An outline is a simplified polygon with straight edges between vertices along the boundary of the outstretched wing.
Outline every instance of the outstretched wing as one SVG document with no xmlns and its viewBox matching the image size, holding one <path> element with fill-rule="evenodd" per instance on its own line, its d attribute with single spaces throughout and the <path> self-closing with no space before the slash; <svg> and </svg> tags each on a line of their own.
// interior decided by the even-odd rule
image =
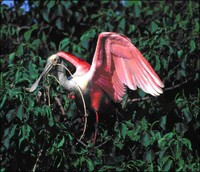
<svg viewBox="0 0 200 172">
<path fill-rule="evenodd" d="M 126 89 L 125 85 L 126 86 L 133 90 L 137 89 L 137 87 L 141 88 L 144 91 L 154 96 L 157 96 L 163 92 L 161 88 L 164 87 L 163 83 L 150 65 L 146 60 L 141 53 L 131 42 L 128 38 L 122 35 L 116 33 L 110 32 L 104 32 L 99 35 L 95 52 L 92 64 L 89 72 L 91 75 L 93 84 L 99 86 L 103 90 L 115 101 L 120 101 L 125 93 Z"/>
</svg>

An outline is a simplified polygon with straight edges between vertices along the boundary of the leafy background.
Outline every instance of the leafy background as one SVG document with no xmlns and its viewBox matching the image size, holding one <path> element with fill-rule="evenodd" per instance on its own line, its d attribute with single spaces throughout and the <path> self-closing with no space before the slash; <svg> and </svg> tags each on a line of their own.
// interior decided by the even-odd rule
<svg viewBox="0 0 200 172">
<path fill-rule="evenodd" d="M 95 170 L 104 171 L 112 170 L 121 171 L 133 170 L 138 171 L 199 171 L 199 109 L 200 91 L 198 86 L 200 65 L 199 54 L 199 2 L 195 1 L 142 1 L 99 1 L 93 2 L 88 0 L 84 1 L 33 1 L 15 0 L 13 7 L 1 3 L 1 43 L 0 106 L 1 128 L 1 171 L 15 170 L 22 171 L 26 170 L 63 171 L 91 171 Z M 114 31 L 128 36 L 149 61 L 165 84 L 164 94 L 156 98 L 150 97 L 141 91 L 132 92 L 129 90 L 122 103 L 122 108 L 118 107 L 118 112 L 106 117 L 102 114 L 100 117 L 99 132 L 96 143 L 94 148 L 88 141 L 90 134 L 86 135 L 82 142 L 76 145 L 77 141 L 81 134 L 82 123 L 81 116 L 73 100 L 67 98 L 66 94 L 53 77 L 48 77 L 33 94 L 26 92 L 22 87 L 30 87 L 42 71 L 45 65 L 47 57 L 59 50 L 66 51 L 91 62 L 95 48 L 98 34 L 104 31 Z M 92 129 L 93 120 L 91 112 L 86 134 Z M 66 114 L 61 113 L 59 101 L 63 107 Z M 25 3 L 27 11 L 21 6 Z"/>
</svg>

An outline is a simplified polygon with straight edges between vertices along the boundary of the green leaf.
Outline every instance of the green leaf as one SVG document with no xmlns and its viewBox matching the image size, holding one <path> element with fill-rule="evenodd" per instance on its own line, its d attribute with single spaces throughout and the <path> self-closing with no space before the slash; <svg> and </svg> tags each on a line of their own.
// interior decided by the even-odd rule
<svg viewBox="0 0 200 172">
<path fill-rule="evenodd" d="M 3 98 L 0 104 L 0 110 L 2 108 L 7 98 L 7 97 L 6 93 L 3 97 Z"/>
<path fill-rule="evenodd" d="M 42 11 L 42 15 L 45 21 L 49 23 L 49 14 L 47 10 L 48 9 Z"/>
<path fill-rule="evenodd" d="M 169 171 L 171 169 L 173 161 L 169 159 L 165 162 L 163 169 L 163 171 Z"/>
<path fill-rule="evenodd" d="M 159 158 L 162 159 L 163 158 L 165 154 L 167 149 L 169 148 L 167 147 L 162 147 L 162 148 L 159 152 Z"/>
<path fill-rule="evenodd" d="M 129 26 L 128 34 L 129 34 L 135 31 L 136 30 L 136 26 L 132 24 Z"/>
<path fill-rule="evenodd" d="M 60 19 L 62 18 L 58 18 L 56 21 L 56 25 L 58 29 L 63 30 L 64 30 L 64 25 L 62 20 Z"/>
<path fill-rule="evenodd" d="M 39 46 L 40 42 L 40 39 L 36 39 L 31 42 L 33 43 L 31 43 L 34 48 L 34 49 Z"/>
<path fill-rule="evenodd" d="M 146 119 L 145 120 L 145 116 L 140 122 L 141 124 L 141 128 L 142 126 L 141 130 L 146 131 L 148 127 L 148 123 Z"/>
<path fill-rule="evenodd" d="M 9 64 L 13 63 L 15 56 L 15 52 L 14 52 L 10 54 L 9 55 L 9 61 L 8 59 Z"/>
<path fill-rule="evenodd" d="M 181 50 L 180 50 L 177 52 L 179 60 L 182 56 L 183 52 L 182 48 Z"/>
<path fill-rule="evenodd" d="M 172 139 L 174 137 L 174 133 L 172 132 L 168 132 L 170 133 L 165 134 L 163 138 L 165 138 L 167 140 Z"/>
<path fill-rule="evenodd" d="M 52 114 L 51 108 L 49 106 L 45 106 L 44 108 L 43 106 L 43 110 L 46 115 L 47 115 L 48 119 L 48 124 L 51 128 L 54 124 L 54 120 Z"/>
<path fill-rule="evenodd" d="M 199 33 L 199 20 L 195 20 L 195 32 L 198 33 Z"/>
<path fill-rule="evenodd" d="M 157 54 L 156 56 L 156 62 L 155 71 L 159 71 L 161 66 L 160 63 L 160 58 Z"/>
<path fill-rule="evenodd" d="M 136 17 L 139 17 L 140 15 L 140 8 L 139 7 L 141 6 L 141 2 L 139 1 L 133 1 L 135 5 L 135 11 Z"/>
<path fill-rule="evenodd" d="M 125 139 L 125 137 L 127 134 L 128 129 L 126 125 L 123 123 L 122 122 L 121 130 L 121 134 L 123 139 Z"/>
<path fill-rule="evenodd" d="M 11 111 L 10 109 L 6 115 L 6 118 L 9 123 L 15 118 L 15 109 L 11 109 Z"/>
<path fill-rule="evenodd" d="M 32 79 L 36 79 L 37 78 L 36 71 L 35 66 L 36 68 L 35 64 L 31 63 L 33 62 L 31 60 L 28 65 L 29 71 L 29 77 Z"/>
<path fill-rule="evenodd" d="M 47 4 L 48 12 L 50 12 L 50 11 L 55 4 L 55 1 L 49 1 Z"/>
<path fill-rule="evenodd" d="M 18 56 L 22 56 L 24 52 L 23 47 L 23 45 L 21 43 L 18 47 L 16 54 Z"/>
<path fill-rule="evenodd" d="M 186 122 L 187 123 L 188 123 L 192 120 L 192 116 L 190 112 L 188 107 L 184 108 L 182 110 L 184 118 L 184 119 Z"/>
<path fill-rule="evenodd" d="M 137 141 L 141 138 L 140 137 L 139 135 L 134 135 L 134 130 L 131 130 L 127 132 L 127 134 L 132 141 Z"/>
<path fill-rule="evenodd" d="M 10 137 L 8 138 L 12 138 L 14 136 L 17 126 L 18 125 L 13 125 L 10 131 L 8 136 Z"/>
<path fill-rule="evenodd" d="M 45 32 L 43 32 L 42 37 L 42 41 L 45 42 L 46 42 L 46 36 Z"/>
<path fill-rule="evenodd" d="M 124 148 L 124 143 L 120 142 L 116 142 L 115 145 L 115 146 L 121 150 L 122 150 L 123 146 Z"/>
<path fill-rule="evenodd" d="M 133 1 L 124 1 L 124 3 L 125 7 L 129 7 L 134 5 L 136 3 Z"/>
<path fill-rule="evenodd" d="M 61 1 L 62 5 L 64 5 L 65 9 L 68 10 L 71 4 L 71 2 L 70 1 L 66 1 L 65 3 L 65 1 Z"/>
<path fill-rule="evenodd" d="M 119 27 L 123 32 L 125 28 L 125 18 L 122 18 L 120 22 L 119 23 Z"/>
<path fill-rule="evenodd" d="M 151 22 L 151 29 L 152 33 L 156 31 L 158 27 L 158 26 L 155 22 Z"/>
<path fill-rule="evenodd" d="M 175 20 L 176 22 L 180 22 L 181 17 L 180 12 L 178 15 L 177 13 Z"/>
<path fill-rule="evenodd" d="M 192 151 L 192 146 L 191 141 L 186 138 L 182 138 L 182 140 L 181 140 L 184 145 L 186 145 L 189 149 L 190 150 Z"/>
<path fill-rule="evenodd" d="M 23 117 L 23 105 L 21 103 L 20 106 L 18 108 L 17 112 L 17 116 L 21 121 Z"/>
<path fill-rule="evenodd" d="M 29 30 L 24 33 L 24 37 L 26 41 L 30 41 L 29 40 L 31 36 L 32 30 Z"/>
<path fill-rule="evenodd" d="M 141 144 L 145 147 L 147 147 L 151 144 L 150 137 L 148 133 L 144 133 L 141 137 Z"/>
<path fill-rule="evenodd" d="M 20 138 L 19 141 L 19 148 L 24 140 L 28 140 L 30 136 L 31 128 L 28 124 L 25 124 L 21 126 L 21 129 L 19 133 Z"/>
<path fill-rule="evenodd" d="M 10 128 L 6 128 L 4 131 L 4 135 L 2 141 L 2 142 L 6 149 L 9 149 L 10 145 L 10 138 L 8 137 L 10 130 Z"/>
<path fill-rule="evenodd" d="M 164 138 L 162 138 L 158 140 L 158 144 L 159 148 L 161 148 L 165 147 L 166 143 L 167 145 L 167 140 Z"/>
<path fill-rule="evenodd" d="M 134 128 L 134 124 L 130 121 L 125 121 L 125 123 L 127 127 L 127 128 L 131 129 L 129 128 L 133 129 Z"/>
<path fill-rule="evenodd" d="M 173 150 L 174 154 L 177 159 L 180 159 L 181 157 L 182 152 L 181 149 L 180 142 L 179 142 L 175 144 Z"/>
<path fill-rule="evenodd" d="M 161 117 L 160 122 L 160 126 L 164 131 L 166 128 L 166 124 L 167 116 L 165 115 Z"/>
<path fill-rule="evenodd" d="M 152 149 L 148 150 L 144 153 L 144 160 L 148 162 L 152 162 L 153 161 L 155 157 L 154 153 Z"/>
<path fill-rule="evenodd" d="M 87 164 L 89 171 L 93 171 L 94 169 L 94 165 L 90 159 L 86 159 Z"/>
<path fill-rule="evenodd" d="M 192 52 L 196 49 L 196 45 L 194 40 L 191 40 L 190 43 L 190 52 Z"/>
<path fill-rule="evenodd" d="M 90 39 L 94 37 L 96 33 L 96 30 L 94 29 L 92 29 L 82 35 L 80 40 L 82 41 L 80 42 L 82 47 L 86 49 L 88 49 L 88 44 L 90 40 Z"/>
<path fill-rule="evenodd" d="M 24 33 L 24 37 L 27 42 L 30 40 L 31 35 L 34 30 L 38 28 L 38 25 L 36 24 L 32 26 L 30 30 L 29 30 Z"/>
<path fill-rule="evenodd" d="M 30 109 L 34 107 L 34 100 L 30 97 L 26 98 L 28 99 L 28 109 Z"/>
<path fill-rule="evenodd" d="M 175 125 L 175 129 L 176 131 L 182 133 L 180 134 L 184 134 L 188 129 L 188 126 L 186 124 L 182 123 L 176 123 Z"/>
<path fill-rule="evenodd" d="M 63 137 L 57 146 L 57 148 L 58 148 L 62 147 L 65 141 L 65 137 Z"/>
<path fill-rule="evenodd" d="M 70 42 L 69 38 L 66 38 L 62 40 L 59 45 L 59 51 L 64 51 L 64 50 L 68 51 L 68 46 Z"/>
<path fill-rule="evenodd" d="M 142 90 L 140 88 L 139 92 L 139 96 L 143 98 L 146 96 L 146 93 Z"/>
</svg>

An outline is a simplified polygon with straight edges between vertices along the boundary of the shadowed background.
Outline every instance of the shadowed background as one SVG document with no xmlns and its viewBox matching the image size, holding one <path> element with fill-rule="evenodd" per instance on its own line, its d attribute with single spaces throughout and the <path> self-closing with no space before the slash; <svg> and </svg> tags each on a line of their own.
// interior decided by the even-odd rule
<svg viewBox="0 0 200 172">
<path fill-rule="evenodd" d="M 200 65 L 199 58 L 199 3 L 192 1 L 185 2 L 177 1 L 173 2 L 135 1 L 99 1 L 95 2 L 87 1 L 17 1 L 2 1 L 1 6 L 1 15 L 0 62 L 1 66 L 0 83 L 1 148 L 1 170 L 21 170 L 88 171 L 98 170 L 105 171 L 111 170 L 158 171 L 169 171 L 173 170 L 186 171 L 197 171 L 199 167 L 199 105 L 200 91 L 198 86 Z M 140 50 L 153 67 L 165 85 L 164 94 L 156 98 L 151 97 L 140 91 L 129 91 L 123 100 L 122 105 L 118 104 L 116 113 L 108 115 L 102 114 L 100 118 L 99 131 L 94 151 L 87 142 L 93 129 L 94 116 L 92 111 L 89 117 L 86 138 L 79 144 L 75 145 L 80 136 L 83 125 L 82 116 L 78 110 L 74 101 L 67 98 L 66 94 L 53 77 L 49 76 L 46 79 L 34 93 L 28 93 L 22 88 L 31 86 L 44 68 L 47 57 L 61 50 L 69 52 L 91 63 L 95 49 L 98 34 L 105 31 L 112 31 L 124 34 L 131 39 L 132 43 Z M 73 67 L 66 63 L 73 73 Z"/>
</svg>

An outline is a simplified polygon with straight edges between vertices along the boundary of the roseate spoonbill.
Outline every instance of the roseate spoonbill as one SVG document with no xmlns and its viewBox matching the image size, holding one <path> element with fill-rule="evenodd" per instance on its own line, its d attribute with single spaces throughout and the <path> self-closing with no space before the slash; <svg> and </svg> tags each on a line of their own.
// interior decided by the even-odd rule
<svg viewBox="0 0 200 172">
<path fill-rule="evenodd" d="M 123 35 L 112 32 L 104 32 L 99 35 L 92 63 L 91 65 L 85 61 L 70 54 L 65 52 L 61 51 L 53 55 L 48 58 L 46 66 L 44 70 L 36 82 L 32 86 L 29 91 L 31 92 L 35 90 L 41 78 L 46 74 L 54 67 L 55 67 L 59 60 L 61 58 L 71 63 L 76 67 L 76 71 L 73 75 L 68 78 L 66 77 L 63 66 L 58 66 L 58 78 L 62 86 L 68 91 L 73 93 L 76 100 L 79 99 L 78 104 L 82 103 L 79 92 L 76 85 L 80 88 L 85 100 L 87 108 L 91 108 L 95 111 L 96 115 L 96 121 L 98 124 L 98 113 L 101 108 L 105 108 L 105 107 L 111 99 L 115 102 L 120 102 L 125 94 L 127 87 L 135 91 L 137 87 L 141 89 L 145 92 L 153 96 L 157 96 L 164 92 L 161 90 L 164 86 L 162 82 L 158 76 L 150 65 L 146 60 L 138 49 L 131 43 L 130 39 Z M 94 141 L 96 138 L 96 134 L 95 132 Z"/>
</svg>

